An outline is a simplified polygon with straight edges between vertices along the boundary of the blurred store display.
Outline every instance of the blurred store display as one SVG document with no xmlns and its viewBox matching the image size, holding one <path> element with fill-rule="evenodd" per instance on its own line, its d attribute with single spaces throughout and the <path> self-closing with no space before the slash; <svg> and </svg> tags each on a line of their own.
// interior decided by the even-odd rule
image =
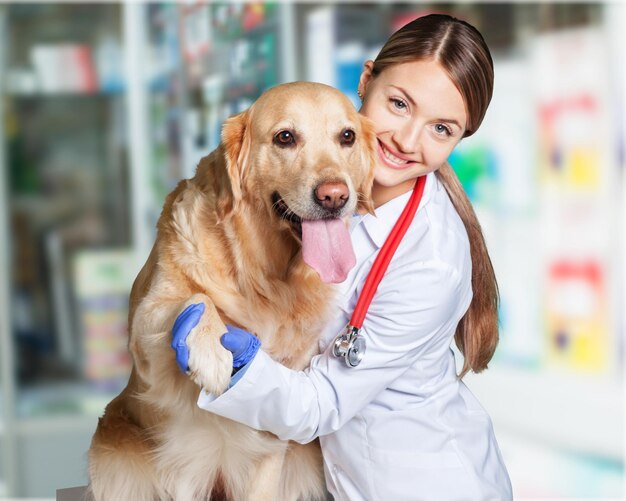
<svg viewBox="0 0 626 501">
<path fill-rule="evenodd" d="M 82 462 L 79 455 L 58 459 L 49 448 L 37 451 L 34 444 L 54 441 L 66 433 L 68 448 L 83 454 L 101 407 L 117 390 L 129 371 L 125 322 L 131 277 L 120 284 L 102 282 L 97 260 L 86 257 L 110 248 L 130 249 L 127 127 L 120 5 L 42 4 L 11 4 L 2 6 L 0 73 L 3 77 L 0 86 L 2 125 L 2 187 L 0 208 L 10 231 L 8 240 L 3 237 L 1 256 L 7 256 L 8 297 L 2 300 L 2 310 L 9 315 L 10 333 L 1 337 L 3 415 L 0 429 L 1 477 L 9 495 L 40 496 L 54 493 L 52 482 L 70 481 L 82 473 L 68 467 Z M 32 457 L 35 451 L 51 465 L 42 471 L 40 462 Z"/>
<path fill-rule="evenodd" d="M 619 3 L 401 3 L 327 4 L 279 2 L 194 2 L 128 2 L 121 4 L 0 4 L 0 211 L 9 228 L 0 225 L 0 257 L 8 263 L 0 285 L 0 407 L 0 496 L 52 497 L 56 488 L 85 484 L 85 453 L 99 413 L 125 382 L 130 366 L 126 345 L 127 298 L 133 279 L 147 255 L 165 197 L 181 179 L 193 176 L 198 161 L 218 145 L 224 119 L 247 108 L 267 88 L 287 80 L 313 80 L 338 87 L 359 107 L 356 89 L 363 62 L 374 57 L 388 35 L 413 18 L 431 12 L 447 12 L 473 23 L 482 31 L 494 57 L 496 80 L 492 104 L 479 133 L 461 142 L 450 159 L 475 208 L 486 236 L 501 290 L 501 341 L 490 370 L 465 380 L 490 413 L 511 474 L 516 499 L 624 498 L 624 311 L 624 132 L 619 110 L 624 110 L 624 20 L 626 8 Z M 137 227 L 150 235 L 138 238 Z"/>
<path fill-rule="evenodd" d="M 532 48 L 533 74 L 546 75 L 533 81 L 537 113 L 538 171 L 540 187 L 541 230 L 546 280 L 543 293 L 547 299 L 544 312 L 547 329 L 547 353 L 550 363 L 580 371 L 613 373 L 620 361 L 612 347 L 617 345 L 617 325 L 613 324 L 610 297 L 617 291 L 609 273 L 612 249 L 618 245 L 616 232 L 612 231 L 619 219 L 614 211 L 617 201 L 613 190 L 619 175 L 616 153 L 618 147 L 611 133 L 610 102 L 610 63 L 604 50 L 604 32 L 599 28 L 579 29 L 537 37 Z"/>
</svg>

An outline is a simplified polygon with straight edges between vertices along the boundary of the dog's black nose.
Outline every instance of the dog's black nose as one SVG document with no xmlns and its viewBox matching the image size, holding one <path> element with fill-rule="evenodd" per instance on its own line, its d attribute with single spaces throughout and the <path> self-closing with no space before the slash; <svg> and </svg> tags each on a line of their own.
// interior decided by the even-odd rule
<svg viewBox="0 0 626 501">
<path fill-rule="evenodd" d="M 342 182 L 324 182 L 317 186 L 315 190 L 315 199 L 317 203 L 326 209 L 331 210 L 337 210 L 342 208 L 347 202 L 349 198 L 349 191 L 347 185 Z"/>
</svg>

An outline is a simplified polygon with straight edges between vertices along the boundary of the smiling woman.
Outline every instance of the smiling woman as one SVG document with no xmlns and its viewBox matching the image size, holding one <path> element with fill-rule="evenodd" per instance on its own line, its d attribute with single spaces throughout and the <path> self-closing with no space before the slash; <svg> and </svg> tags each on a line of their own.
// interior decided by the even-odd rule
<svg viewBox="0 0 626 501">
<path fill-rule="evenodd" d="M 412 185 L 408 172 L 435 172 L 463 223 L 470 245 L 473 298 L 468 311 L 456 327 L 455 342 L 465 357 L 461 377 L 471 370 L 478 372 L 486 368 L 494 353 L 498 340 L 498 290 L 495 275 L 478 219 L 463 187 L 447 161 L 447 156 L 463 137 L 471 136 L 482 123 L 493 93 L 494 71 L 490 52 L 481 34 L 467 22 L 444 15 L 433 14 L 413 20 L 391 36 L 374 61 L 366 62 L 359 84 L 359 94 L 364 102 L 361 112 L 382 117 L 382 126 L 376 125 L 379 144 L 379 166 L 372 191 L 374 202 L 380 204 L 411 189 Z M 368 104 L 367 86 L 375 93 L 380 85 L 379 101 Z M 392 151 L 393 147 L 414 154 L 403 157 L 400 151 Z M 398 160 L 407 160 L 407 167 L 398 164 Z M 412 167 L 410 160 L 421 164 Z"/>
<path fill-rule="evenodd" d="M 379 206 L 413 188 L 416 177 L 435 171 L 445 163 L 452 150 L 462 138 L 466 130 L 467 114 L 462 96 L 441 65 L 434 60 L 418 60 L 389 67 L 377 77 L 373 76 L 374 61 L 368 61 L 361 77 L 360 91 L 364 96 L 363 105 L 360 112 L 374 121 L 378 143 L 379 164 L 376 170 L 373 197 L 375 206 Z"/>
</svg>

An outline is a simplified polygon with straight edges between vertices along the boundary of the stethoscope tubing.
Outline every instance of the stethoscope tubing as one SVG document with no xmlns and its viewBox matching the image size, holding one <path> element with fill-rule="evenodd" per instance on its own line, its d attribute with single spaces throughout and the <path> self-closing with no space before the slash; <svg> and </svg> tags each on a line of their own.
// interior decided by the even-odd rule
<svg viewBox="0 0 626 501">
<path fill-rule="evenodd" d="M 360 329 L 375 293 L 386 271 L 391 260 L 408 229 L 414 217 L 422 197 L 425 184 L 426 176 L 420 176 L 417 180 L 410 199 L 391 231 L 376 258 L 369 273 L 352 315 L 349 325 Z"/>
<path fill-rule="evenodd" d="M 424 174 L 417 179 L 410 198 L 379 252 L 366 279 L 362 292 L 358 299 L 350 321 L 342 333 L 337 336 L 334 342 L 332 352 L 335 357 L 343 359 L 348 367 L 355 367 L 360 364 L 365 352 L 366 346 L 365 338 L 358 335 L 374 295 L 386 271 L 391 260 L 410 225 L 416 213 L 424 191 L 426 178 Z"/>
</svg>

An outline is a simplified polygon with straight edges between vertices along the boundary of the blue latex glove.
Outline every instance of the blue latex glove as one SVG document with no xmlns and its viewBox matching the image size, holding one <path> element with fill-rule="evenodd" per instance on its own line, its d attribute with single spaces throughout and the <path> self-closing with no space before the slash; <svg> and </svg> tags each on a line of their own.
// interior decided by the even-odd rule
<svg viewBox="0 0 626 501">
<path fill-rule="evenodd" d="M 189 372 L 188 359 L 189 361 L 189 351 L 186 340 L 192 329 L 197 326 L 201 317 L 205 310 L 205 305 L 201 303 L 190 305 L 181 312 L 177 318 L 172 329 L 172 338 L 171 347 L 176 351 L 176 361 L 181 371 L 186 374 Z M 233 354 L 233 367 L 235 372 L 254 358 L 260 347 L 260 342 L 258 338 L 252 334 L 242 329 L 230 325 L 226 325 L 227 331 L 220 339 L 222 345 Z"/>
<path fill-rule="evenodd" d="M 252 360 L 260 348 L 260 340 L 255 336 L 247 331 L 230 325 L 226 325 L 227 331 L 220 339 L 222 346 L 233 353 L 233 368 L 236 370 L 242 367 Z"/>
<path fill-rule="evenodd" d="M 176 351 L 176 361 L 181 371 L 186 374 L 189 370 L 188 362 L 189 358 L 189 351 L 186 343 L 186 339 L 190 332 L 198 323 L 205 310 L 204 302 L 190 305 L 178 315 L 172 329 L 172 338 L 171 347 Z"/>
</svg>

